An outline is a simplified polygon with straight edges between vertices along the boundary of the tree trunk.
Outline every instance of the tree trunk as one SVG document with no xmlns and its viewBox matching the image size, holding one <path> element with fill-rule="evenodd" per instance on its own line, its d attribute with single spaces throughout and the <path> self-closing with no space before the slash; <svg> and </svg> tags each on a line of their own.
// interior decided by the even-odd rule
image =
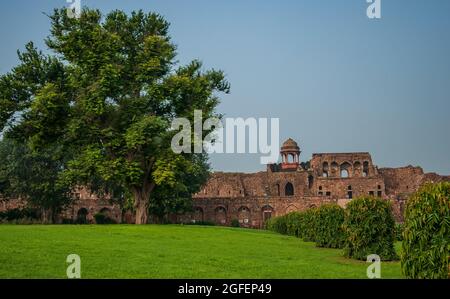
<svg viewBox="0 0 450 299">
<path fill-rule="evenodd" d="M 54 218 L 53 215 L 53 209 L 51 208 L 42 208 L 41 211 L 41 220 L 43 224 L 49 224 L 53 223 Z"/>
<path fill-rule="evenodd" d="M 148 223 L 149 213 L 148 208 L 149 210 L 149 198 L 150 192 L 146 192 L 142 190 L 136 190 L 133 192 L 134 196 L 134 206 L 136 213 L 135 225 L 136 224 L 146 224 Z"/>
</svg>

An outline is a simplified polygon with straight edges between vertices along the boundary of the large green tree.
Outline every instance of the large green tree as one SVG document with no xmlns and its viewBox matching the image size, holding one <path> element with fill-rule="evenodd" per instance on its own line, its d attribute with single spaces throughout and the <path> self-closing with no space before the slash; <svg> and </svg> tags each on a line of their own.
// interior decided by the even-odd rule
<svg viewBox="0 0 450 299">
<path fill-rule="evenodd" d="M 204 117 L 221 117 L 214 111 L 218 103 L 218 92 L 229 92 L 229 85 L 221 71 L 203 70 L 200 61 L 194 61 L 183 66 L 176 65 L 176 48 L 168 35 L 169 23 L 158 14 L 139 11 L 128 15 L 121 11 L 114 11 L 103 17 L 99 10 L 84 9 L 79 18 L 70 18 L 64 9 L 55 11 L 51 16 L 51 33 L 45 42 L 53 53 L 45 57 L 29 43 L 20 65 L 0 79 L 0 119 L 8 134 L 26 137 L 32 149 L 54 142 L 76 149 L 76 155 L 69 162 L 63 178 L 73 185 L 81 183 L 99 190 L 111 186 L 133 196 L 137 224 L 147 223 L 150 204 L 158 193 L 166 195 L 168 190 L 174 190 L 176 194 L 189 195 L 198 190 L 206 178 L 205 173 L 208 167 L 204 153 L 189 153 L 175 154 L 171 148 L 171 140 L 177 130 L 171 129 L 172 119 L 182 117 L 194 121 L 194 110 L 201 109 Z M 211 132 L 203 131 L 203 137 Z"/>
</svg>

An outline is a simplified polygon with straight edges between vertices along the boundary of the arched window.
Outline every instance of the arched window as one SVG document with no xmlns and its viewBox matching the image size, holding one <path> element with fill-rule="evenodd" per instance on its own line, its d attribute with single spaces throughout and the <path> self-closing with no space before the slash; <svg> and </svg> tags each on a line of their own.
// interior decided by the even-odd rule
<svg viewBox="0 0 450 299">
<path fill-rule="evenodd" d="M 323 164 L 322 171 L 322 176 L 324 177 L 328 177 L 329 175 L 329 167 L 328 162 L 324 162 Z"/>
<path fill-rule="evenodd" d="M 340 176 L 343 178 L 348 178 L 350 175 L 351 164 L 347 163 L 349 162 L 345 162 L 341 164 L 340 169 Z"/>
<path fill-rule="evenodd" d="M 285 187 L 285 196 L 293 196 L 294 194 L 294 188 L 292 184 L 293 183 L 288 182 Z"/>
<path fill-rule="evenodd" d="M 365 177 L 369 175 L 369 162 L 365 161 L 363 164 L 363 177 Z"/>
</svg>

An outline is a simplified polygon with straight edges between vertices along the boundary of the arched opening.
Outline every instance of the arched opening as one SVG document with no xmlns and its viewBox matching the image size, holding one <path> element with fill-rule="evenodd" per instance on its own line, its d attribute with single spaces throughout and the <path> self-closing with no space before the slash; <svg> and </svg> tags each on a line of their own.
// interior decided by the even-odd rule
<svg viewBox="0 0 450 299">
<path fill-rule="evenodd" d="M 244 226 L 248 226 L 250 223 L 250 211 L 248 207 L 243 206 L 238 209 L 238 220 L 240 224 Z"/>
<path fill-rule="evenodd" d="M 89 212 L 88 211 L 86 208 L 80 208 L 77 213 L 77 216 L 76 223 L 81 224 L 87 224 L 88 222 L 87 216 Z"/>
<path fill-rule="evenodd" d="M 367 177 L 369 174 L 369 164 L 366 160 L 363 164 L 363 177 Z"/>
<path fill-rule="evenodd" d="M 215 210 L 215 222 L 222 225 L 226 224 L 227 214 L 226 209 L 223 207 L 217 207 Z"/>
<path fill-rule="evenodd" d="M 341 164 L 340 169 L 340 175 L 342 178 L 346 178 L 350 177 L 350 174 L 351 164 L 347 162 L 345 162 Z"/>
<path fill-rule="evenodd" d="M 98 212 L 108 217 L 111 217 L 111 210 L 109 208 L 105 207 L 103 208 Z"/>
<path fill-rule="evenodd" d="M 203 209 L 200 207 L 196 207 L 194 210 L 194 212 L 193 219 L 195 223 L 199 222 L 203 222 L 204 220 L 204 216 Z"/>
<path fill-rule="evenodd" d="M 312 189 L 313 187 L 314 181 L 314 177 L 311 175 L 309 175 L 308 178 L 308 185 L 309 189 Z"/>
<path fill-rule="evenodd" d="M 293 196 L 294 194 L 294 188 L 292 184 L 293 183 L 288 182 L 285 187 L 285 196 Z"/>
<path fill-rule="evenodd" d="M 322 176 L 324 177 L 328 177 L 329 175 L 329 167 L 328 162 L 324 162 L 322 168 Z"/>
</svg>

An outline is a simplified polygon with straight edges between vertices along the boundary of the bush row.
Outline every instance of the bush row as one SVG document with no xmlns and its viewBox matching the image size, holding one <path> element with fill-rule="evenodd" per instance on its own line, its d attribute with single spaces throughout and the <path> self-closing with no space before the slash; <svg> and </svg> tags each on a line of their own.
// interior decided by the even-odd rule
<svg viewBox="0 0 450 299">
<path fill-rule="evenodd" d="M 269 220 L 266 225 L 267 229 L 283 234 L 294 236 L 301 238 L 305 241 L 315 242 L 317 247 L 336 248 L 344 248 L 344 252 L 347 257 L 364 260 L 371 254 L 376 254 L 380 256 L 381 260 L 393 260 L 398 258 L 394 249 L 395 231 L 395 224 L 390 202 L 385 200 L 371 197 L 362 197 L 351 201 L 345 210 L 336 204 L 329 204 L 323 205 L 318 208 L 312 208 L 302 212 L 294 212 L 279 217 L 275 217 Z"/>
<path fill-rule="evenodd" d="M 317 208 L 312 208 L 302 212 L 294 212 L 278 217 L 271 218 L 266 224 L 267 229 L 283 234 L 294 236 L 301 238 L 306 241 L 316 242 L 317 247 L 339 248 L 343 247 L 344 234 L 343 233 L 342 226 L 344 219 L 344 210 L 336 204 L 328 204 Z"/>
<path fill-rule="evenodd" d="M 38 220 L 39 216 L 37 210 L 30 208 L 13 208 L 15 209 L 11 209 L 1 212 L 0 213 L 0 220 L 7 222 L 8 221 L 16 221 L 25 219 L 28 220 Z"/>
</svg>

